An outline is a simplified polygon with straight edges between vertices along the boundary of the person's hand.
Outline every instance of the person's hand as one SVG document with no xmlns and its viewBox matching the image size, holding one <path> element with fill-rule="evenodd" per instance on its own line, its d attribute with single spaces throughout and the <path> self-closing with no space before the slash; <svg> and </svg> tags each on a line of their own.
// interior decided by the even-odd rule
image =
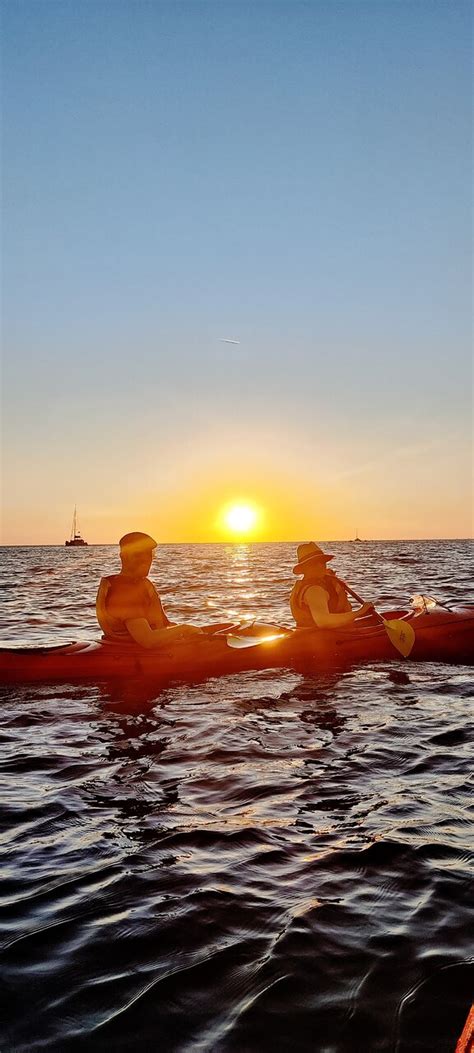
<svg viewBox="0 0 474 1053">
<path fill-rule="evenodd" d="M 176 628 L 179 628 L 179 638 L 185 639 L 192 636 L 199 635 L 203 635 L 203 630 L 199 627 L 192 625 L 184 624 Z"/>
<path fill-rule="evenodd" d="M 365 602 L 357 612 L 357 617 L 362 617 L 374 611 L 374 605 L 370 602 Z"/>
</svg>

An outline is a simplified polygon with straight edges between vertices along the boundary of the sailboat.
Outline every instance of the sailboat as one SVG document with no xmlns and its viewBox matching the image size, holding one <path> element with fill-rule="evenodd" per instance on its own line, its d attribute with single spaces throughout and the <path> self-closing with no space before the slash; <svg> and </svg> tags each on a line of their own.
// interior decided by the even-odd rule
<svg viewBox="0 0 474 1053">
<path fill-rule="evenodd" d="M 70 540 L 65 540 L 65 546 L 70 547 L 81 547 L 89 545 L 82 537 L 78 528 L 77 523 L 77 510 L 75 505 L 74 510 Z"/>
</svg>

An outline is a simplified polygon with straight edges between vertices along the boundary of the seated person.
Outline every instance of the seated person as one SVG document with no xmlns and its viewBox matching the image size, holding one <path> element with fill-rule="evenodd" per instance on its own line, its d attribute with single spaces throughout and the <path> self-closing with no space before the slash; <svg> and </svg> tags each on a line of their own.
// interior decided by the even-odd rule
<svg viewBox="0 0 474 1053">
<path fill-rule="evenodd" d="M 336 629 L 351 625 L 354 621 L 372 611 L 374 605 L 366 603 L 356 610 L 352 609 L 344 584 L 337 577 L 333 571 L 327 568 L 327 563 L 334 558 L 332 554 L 326 554 L 314 541 L 297 546 L 298 563 L 293 569 L 294 574 L 303 575 L 302 580 L 295 583 L 290 594 L 290 607 L 298 629 L 316 627 L 320 629 L 332 628 Z"/>
<path fill-rule="evenodd" d="M 156 541 L 148 535 L 140 532 L 131 532 L 121 538 L 119 543 L 122 568 L 120 573 L 102 578 L 100 583 L 96 601 L 97 617 L 106 639 L 124 643 L 134 641 L 145 648 L 154 648 L 184 640 L 195 634 L 201 634 L 200 628 L 189 625 L 180 625 L 170 622 L 164 611 L 159 597 L 154 586 L 147 576 L 153 560 L 153 552 L 157 545 Z"/>
</svg>

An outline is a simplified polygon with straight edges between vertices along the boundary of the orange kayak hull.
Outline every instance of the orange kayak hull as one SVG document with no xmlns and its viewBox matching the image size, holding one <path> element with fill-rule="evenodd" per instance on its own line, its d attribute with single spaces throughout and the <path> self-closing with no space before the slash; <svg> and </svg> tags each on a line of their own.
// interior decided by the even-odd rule
<svg viewBox="0 0 474 1053">
<path fill-rule="evenodd" d="M 73 681 L 89 679 L 95 680 L 134 677 L 147 677 L 163 683 L 199 680 L 251 670 L 278 668 L 299 669 L 314 674 L 320 669 L 381 660 L 426 661 L 472 664 L 474 653 L 474 606 L 450 611 L 436 610 L 425 613 L 387 612 L 386 617 L 405 618 L 415 630 L 415 644 L 408 659 L 402 659 L 380 623 L 341 630 L 290 630 L 282 638 L 235 650 L 229 647 L 225 636 L 208 635 L 166 648 L 147 650 L 133 644 L 124 647 L 104 641 L 71 644 L 50 648 L 0 648 L 0 677 L 3 682 L 22 681 Z"/>
</svg>

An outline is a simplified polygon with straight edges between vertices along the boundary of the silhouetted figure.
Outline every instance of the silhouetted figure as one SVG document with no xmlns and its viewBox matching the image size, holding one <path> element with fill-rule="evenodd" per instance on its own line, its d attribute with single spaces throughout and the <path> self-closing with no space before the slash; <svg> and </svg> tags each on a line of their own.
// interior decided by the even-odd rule
<svg viewBox="0 0 474 1053">
<path fill-rule="evenodd" d="M 157 542 L 148 535 L 140 532 L 131 532 L 121 538 L 119 543 L 122 568 L 119 574 L 101 578 L 96 601 L 97 617 L 106 639 L 121 643 L 134 641 L 145 648 L 155 648 L 202 633 L 200 629 L 191 625 L 178 625 L 167 618 L 155 588 L 147 576 L 151 566 Z"/>
<path fill-rule="evenodd" d="M 292 569 L 294 574 L 303 575 L 303 579 L 295 583 L 291 591 L 290 602 L 292 614 L 298 628 L 308 628 L 316 626 L 321 629 L 330 628 L 338 628 L 351 625 L 355 620 L 374 610 L 372 604 L 366 603 L 356 610 L 352 609 L 344 584 L 337 577 L 332 570 L 328 569 L 327 563 L 334 558 L 332 554 L 327 554 L 314 542 L 300 544 L 297 549 L 298 564 Z"/>
</svg>

